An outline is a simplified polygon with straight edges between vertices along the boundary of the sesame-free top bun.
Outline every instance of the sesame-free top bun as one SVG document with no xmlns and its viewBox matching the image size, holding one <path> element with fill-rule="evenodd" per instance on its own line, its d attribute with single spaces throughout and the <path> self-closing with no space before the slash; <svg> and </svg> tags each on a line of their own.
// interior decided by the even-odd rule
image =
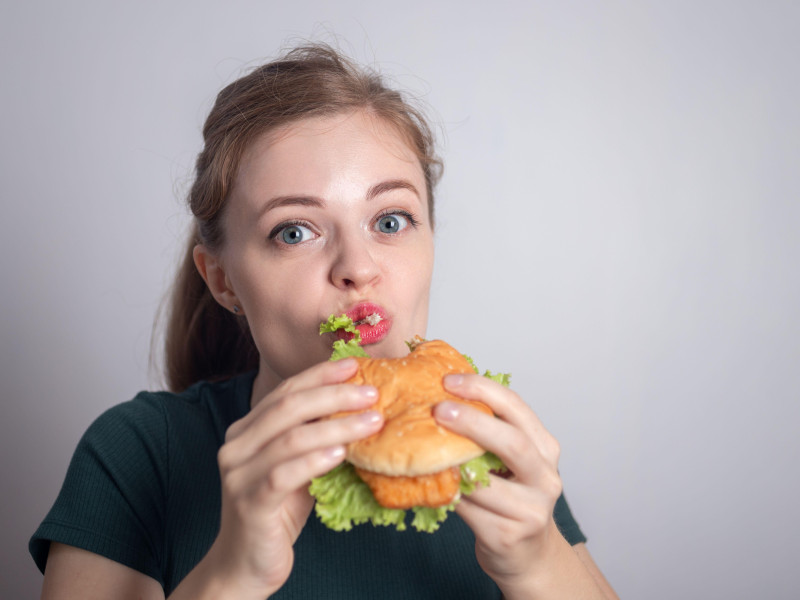
<svg viewBox="0 0 800 600">
<path fill-rule="evenodd" d="M 408 356 L 396 359 L 357 358 L 359 370 L 349 381 L 353 383 L 374 385 L 379 389 L 379 399 L 372 408 L 384 415 L 384 427 L 378 433 L 349 445 L 347 460 L 359 468 L 389 476 L 415 476 L 432 474 L 463 463 L 484 453 L 483 449 L 473 442 L 438 425 L 432 415 L 432 408 L 441 401 L 447 400 L 472 406 L 488 414 L 492 414 L 491 409 L 483 403 L 465 400 L 449 393 L 443 388 L 442 379 L 446 374 L 475 372 L 469 362 L 457 351 L 443 341 L 434 340 L 420 343 Z"/>
</svg>

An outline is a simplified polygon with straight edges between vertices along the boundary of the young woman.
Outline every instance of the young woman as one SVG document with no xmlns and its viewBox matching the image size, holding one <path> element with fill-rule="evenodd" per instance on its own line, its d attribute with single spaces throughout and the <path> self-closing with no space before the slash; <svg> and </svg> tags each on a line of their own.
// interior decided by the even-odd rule
<svg viewBox="0 0 800 600">
<path fill-rule="evenodd" d="M 499 419 L 445 402 L 435 408 L 438 422 L 500 456 L 512 474 L 464 498 L 435 535 L 362 525 L 349 532 L 328 531 L 313 514 L 308 482 L 343 461 L 345 444 L 379 431 L 383 421 L 375 411 L 332 420 L 321 419 L 336 412 L 370 407 L 376 401 L 376 389 L 344 383 L 357 369 L 352 361 L 329 362 L 331 338 L 318 335 L 318 325 L 330 315 L 346 313 L 357 322 L 377 313 L 381 321 L 360 325 L 363 341 L 372 357 L 397 357 L 408 352 L 404 341 L 425 333 L 434 254 L 433 191 L 439 171 L 430 131 L 420 113 L 374 75 L 357 68 L 327 46 L 298 48 L 222 90 L 204 128 L 205 141 L 189 201 L 197 225 L 175 288 L 167 342 L 167 370 L 171 393 L 144 393 L 102 415 L 81 439 L 57 502 L 30 542 L 32 554 L 45 574 L 42 598 L 359 598 L 615 598 L 614 593 L 593 562 L 561 493 L 557 443 L 515 392 L 477 375 L 448 376 L 443 383 L 453 394 L 487 403 Z"/>
</svg>

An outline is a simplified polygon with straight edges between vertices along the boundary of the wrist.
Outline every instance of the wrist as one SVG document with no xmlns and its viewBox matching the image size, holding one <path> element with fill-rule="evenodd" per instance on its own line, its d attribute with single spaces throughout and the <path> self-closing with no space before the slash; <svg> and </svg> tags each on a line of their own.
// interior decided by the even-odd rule
<svg viewBox="0 0 800 600">
<path fill-rule="evenodd" d="M 230 555 L 219 548 L 216 541 L 204 557 L 169 596 L 168 600 L 263 600 L 275 593 L 280 586 L 268 586 L 240 574 L 226 557 Z"/>
<path fill-rule="evenodd" d="M 565 599 L 603 599 L 604 596 L 591 575 L 580 560 L 575 551 L 561 534 L 552 518 L 543 538 L 537 558 L 531 562 L 531 566 L 524 573 L 497 582 L 502 591 L 504 600 Z"/>
</svg>

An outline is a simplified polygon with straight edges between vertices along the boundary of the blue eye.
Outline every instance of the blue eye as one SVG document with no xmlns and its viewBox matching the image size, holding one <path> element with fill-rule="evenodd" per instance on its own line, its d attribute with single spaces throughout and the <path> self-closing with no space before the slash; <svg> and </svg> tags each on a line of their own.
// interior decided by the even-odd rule
<svg viewBox="0 0 800 600">
<path fill-rule="evenodd" d="M 409 224 L 408 219 L 403 215 L 394 213 L 392 214 L 388 214 L 380 217 L 376 225 L 377 230 L 383 233 L 390 234 L 394 234 L 406 228 Z"/>
<path fill-rule="evenodd" d="M 284 227 L 279 233 L 280 239 L 284 244 L 293 245 L 309 240 L 314 234 L 310 229 L 301 225 L 295 224 Z"/>
</svg>

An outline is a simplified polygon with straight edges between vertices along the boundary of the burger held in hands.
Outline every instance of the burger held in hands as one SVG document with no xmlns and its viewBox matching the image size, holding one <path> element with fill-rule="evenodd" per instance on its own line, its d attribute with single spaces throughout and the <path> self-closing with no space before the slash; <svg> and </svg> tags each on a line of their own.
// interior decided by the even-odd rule
<svg viewBox="0 0 800 600">
<path fill-rule="evenodd" d="M 344 315 L 338 317 L 332 316 L 320 326 L 320 333 L 343 331 L 351 333 L 349 341 L 335 341 L 331 360 L 352 357 L 359 363 L 358 372 L 347 382 L 377 387 L 379 394 L 378 402 L 369 409 L 380 412 L 384 419 L 384 427 L 373 436 L 348 444 L 346 461 L 327 474 L 312 481 L 309 492 L 316 498 L 316 513 L 324 524 L 334 530 L 350 530 L 354 524 L 370 522 L 374 525 L 394 525 L 400 530 L 406 529 L 406 510 L 413 512 L 411 525 L 419 531 L 434 532 L 454 508 L 462 494 L 469 494 L 481 485 L 489 485 L 489 472 L 506 470 L 500 459 L 466 438 L 441 427 L 432 416 L 435 405 L 445 400 L 465 404 L 488 414 L 493 414 L 486 404 L 457 397 L 443 389 L 443 376 L 450 374 L 478 372 L 471 360 L 441 340 L 427 341 L 417 338 L 409 343 L 410 354 L 401 358 L 370 358 L 359 344 L 360 336 L 351 319 Z M 485 372 L 485 376 L 507 385 L 509 376 Z"/>
</svg>

